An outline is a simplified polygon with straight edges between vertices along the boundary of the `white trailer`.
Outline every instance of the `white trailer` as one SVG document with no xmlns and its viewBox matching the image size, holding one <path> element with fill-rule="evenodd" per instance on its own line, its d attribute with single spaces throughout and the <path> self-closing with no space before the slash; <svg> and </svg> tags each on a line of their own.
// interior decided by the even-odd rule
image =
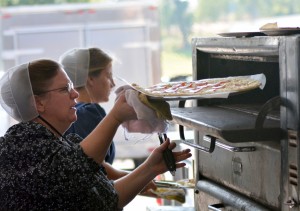
<svg viewBox="0 0 300 211">
<path fill-rule="evenodd" d="M 122 65 L 116 66 L 114 70 L 119 76 L 127 78 L 129 76 L 132 81 L 137 81 L 142 85 L 149 85 L 160 81 L 161 70 L 160 65 L 160 41 L 158 9 L 156 4 L 151 1 L 127 1 L 123 2 L 111 2 L 95 4 L 75 4 L 35 6 L 8 7 L 0 9 L 1 20 L 2 40 L 2 58 L 4 70 L 18 64 L 23 63 L 36 58 L 47 57 L 57 60 L 62 53 L 71 48 L 78 47 L 87 47 L 96 46 L 114 54 Z"/>
<path fill-rule="evenodd" d="M 160 52 L 160 32 L 158 7 L 156 1 L 111 2 L 94 4 L 67 4 L 40 6 L 30 6 L 8 7 L 0 9 L 0 32 L 2 36 L 0 43 L 0 59 L 4 70 L 14 66 L 35 59 L 42 58 L 49 58 L 57 60 L 62 53 L 69 49 L 76 47 L 98 47 L 114 55 L 120 65 L 114 65 L 114 74 L 127 79 L 129 81 L 138 83 L 144 86 L 148 86 L 160 82 L 161 73 Z M 142 158 L 148 155 L 154 144 L 157 145 L 158 139 L 153 144 L 151 140 L 144 143 L 132 143 L 132 147 L 137 148 L 135 150 L 124 143 L 124 134 L 119 130 L 116 140 L 121 141 L 123 147 L 117 147 L 117 155 L 123 158 L 130 157 Z M 0 115 L 8 121 L 1 121 L 0 130 L 2 136 L 6 130 L 13 122 L 11 118 L 5 117 L 4 111 L 0 108 Z M 103 106 L 110 110 L 111 103 Z M 115 101 L 111 98 L 111 102 Z"/>
</svg>

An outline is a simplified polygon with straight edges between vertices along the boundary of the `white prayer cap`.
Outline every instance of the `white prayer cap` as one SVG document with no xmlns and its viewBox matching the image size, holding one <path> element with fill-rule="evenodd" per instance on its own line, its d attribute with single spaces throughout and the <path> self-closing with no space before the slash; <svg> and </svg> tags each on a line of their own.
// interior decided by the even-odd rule
<svg viewBox="0 0 300 211">
<path fill-rule="evenodd" d="M 60 56 L 59 61 L 62 64 L 64 69 L 73 83 L 74 87 L 76 88 L 85 86 L 88 76 L 89 69 L 90 57 L 89 49 L 83 49 L 78 48 L 76 49 L 72 49 L 66 52 L 62 55 Z"/>
<path fill-rule="evenodd" d="M 18 121 L 24 122 L 31 120 L 35 118 L 39 115 L 37 110 L 30 80 L 28 67 L 29 63 L 19 65 L 10 69 L 4 74 L 0 80 L 0 104 L 9 115 Z"/>
</svg>

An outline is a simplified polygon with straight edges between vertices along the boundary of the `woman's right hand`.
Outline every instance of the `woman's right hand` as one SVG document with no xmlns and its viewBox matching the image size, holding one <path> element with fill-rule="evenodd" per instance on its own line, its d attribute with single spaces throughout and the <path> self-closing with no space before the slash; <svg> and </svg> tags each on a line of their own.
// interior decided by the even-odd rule
<svg viewBox="0 0 300 211">
<path fill-rule="evenodd" d="M 80 142 L 80 144 L 84 151 L 87 155 L 95 160 L 99 164 L 103 162 L 104 158 L 113 138 L 114 137 L 119 126 L 125 121 L 137 118 L 133 108 L 127 104 L 125 97 L 123 92 L 123 94 L 119 96 L 113 108 L 98 125 L 84 140 Z"/>
<path fill-rule="evenodd" d="M 125 91 L 123 91 L 118 97 L 116 100 L 111 112 L 114 117 L 120 124 L 123 122 L 130 120 L 137 119 L 137 118 L 136 114 L 134 110 L 131 106 L 127 104 L 125 96 Z"/>
</svg>

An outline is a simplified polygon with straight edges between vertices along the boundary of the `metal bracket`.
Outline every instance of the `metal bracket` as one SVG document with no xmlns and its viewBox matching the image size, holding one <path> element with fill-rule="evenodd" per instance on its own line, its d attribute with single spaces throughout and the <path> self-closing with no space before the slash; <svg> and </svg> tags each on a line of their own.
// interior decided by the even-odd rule
<svg viewBox="0 0 300 211">
<path fill-rule="evenodd" d="M 281 100 L 280 96 L 275 96 L 277 97 L 272 98 L 265 103 L 261 108 L 258 114 L 255 124 L 255 128 L 263 128 L 263 125 L 266 118 L 267 114 L 275 108 L 279 107 L 281 102 Z"/>
<path fill-rule="evenodd" d="M 194 140 L 189 140 L 189 141 L 185 139 L 184 130 L 184 126 L 180 125 L 179 124 L 179 129 L 180 141 L 185 144 L 195 148 L 202 151 L 209 153 L 211 153 L 213 152 L 215 148 L 216 138 L 211 136 L 210 145 L 210 147 L 207 147 L 201 146 L 192 142 Z M 186 101 L 184 100 L 180 101 L 179 102 L 179 108 L 184 108 L 185 104 Z"/>
</svg>

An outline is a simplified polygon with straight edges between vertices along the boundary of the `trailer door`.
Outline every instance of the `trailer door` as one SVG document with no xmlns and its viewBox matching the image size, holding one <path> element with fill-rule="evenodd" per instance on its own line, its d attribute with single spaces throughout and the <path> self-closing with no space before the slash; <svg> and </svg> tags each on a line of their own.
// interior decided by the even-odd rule
<svg viewBox="0 0 300 211">
<path fill-rule="evenodd" d="M 89 27 L 86 32 L 86 39 L 87 37 L 86 44 L 88 46 L 95 46 L 100 48 L 116 56 L 116 58 L 121 65 L 114 65 L 114 73 L 122 77 L 126 78 L 130 78 L 130 82 L 139 82 L 139 84 L 145 86 L 149 86 L 152 82 L 151 61 L 149 53 L 151 53 L 151 49 L 149 49 L 147 44 L 148 36 L 147 28 L 143 25 L 135 25 L 133 26 L 121 24 L 115 24 L 107 28 L 107 25 L 99 26 Z"/>
</svg>

